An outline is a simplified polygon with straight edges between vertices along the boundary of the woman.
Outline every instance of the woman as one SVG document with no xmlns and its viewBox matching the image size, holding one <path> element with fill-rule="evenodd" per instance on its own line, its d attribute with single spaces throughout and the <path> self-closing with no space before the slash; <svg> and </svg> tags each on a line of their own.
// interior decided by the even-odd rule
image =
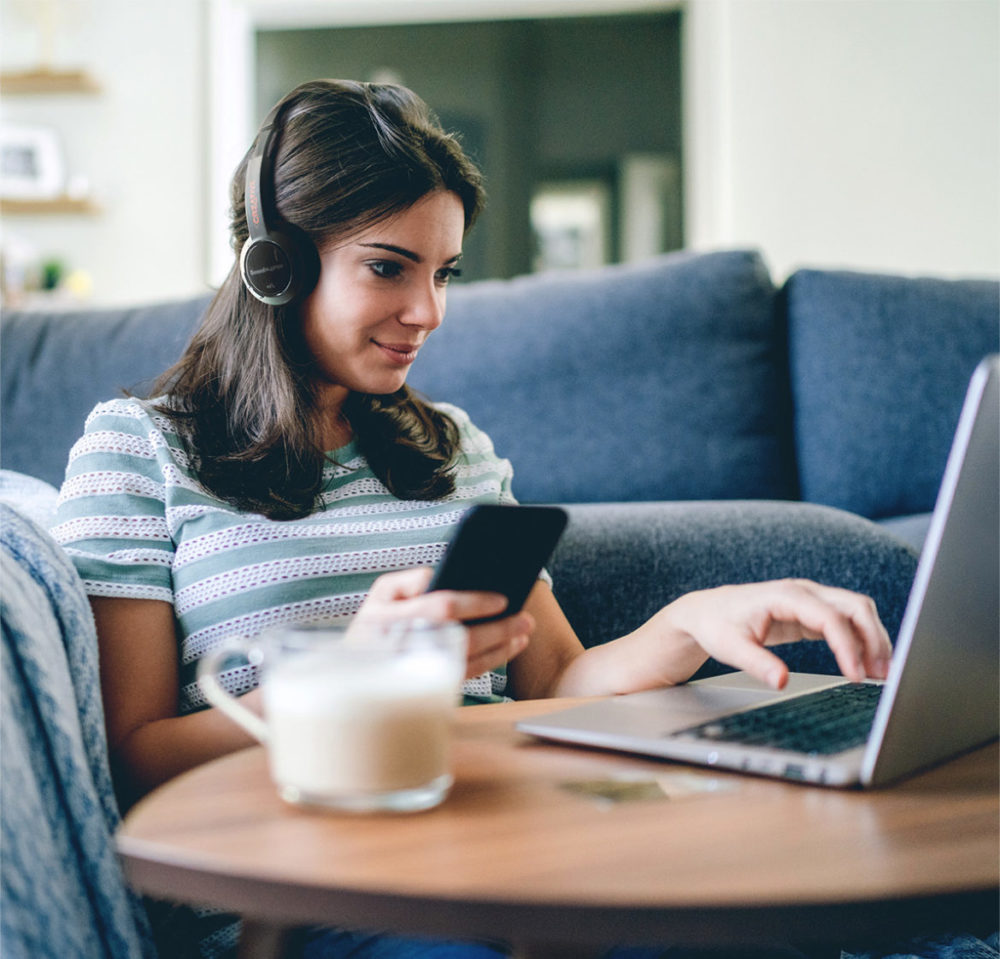
<svg viewBox="0 0 1000 959">
<path fill-rule="evenodd" d="M 317 80 L 297 88 L 275 108 L 234 178 L 232 233 L 238 259 L 180 362 L 161 379 L 153 400 L 125 399 L 98 406 L 71 456 L 56 533 L 75 560 L 92 600 L 99 637 L 108 740 L 117 781 L 125 803 L 185 769 L 248 744 L 243 731 L 201 701 L 193 679 L 198 658 L 231 633 L 250 634 L 275 623 L 353 615 L 472 620 L 501 613 L 504 599 L 487 593 L 424 592 L 433 565 L 464 509 L 475 502 L 512 502 L 510 466 L 460 409 L 419 400 L 405 384 L 421 345 L 443 320 L 448 281 L 457 274 L 463 239 L 483 204 L 479 173 L 415 95 L 400 87 Z M 539 580 L 523 612 L 470 628 L 467 694 L 483 700 L 501 694 L 522 698 L 618 693 L 683 682 L 711 655 L 781 687 L 788 670 L 765 646 L 807 636 L 827 639 L 848 678 L 884 677 L 890 652 L 889 640 L 868 598 L 807 582 L 766 583 L 691 594 L 666 607 L 633 633 L 584 652 L 545 580 Z M 254 674 L 237 668 L 222 677 L 229 690 L 257 699 Z"/>
</svg>

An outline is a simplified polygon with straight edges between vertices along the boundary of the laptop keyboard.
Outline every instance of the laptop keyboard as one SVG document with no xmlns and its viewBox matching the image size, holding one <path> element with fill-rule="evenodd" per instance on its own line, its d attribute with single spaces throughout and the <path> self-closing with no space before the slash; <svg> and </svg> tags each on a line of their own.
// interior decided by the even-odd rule
<svg viewBox="0 0 1000 959">
<path fill-rule="evenodd" d="M 867 740 L 883 687 L 879 684 L 863 683 L 847 683 L 716 719 L 678 732 L 678 736 L 694 736 L 715 741 L 764 746 L 818 755 L 831 755 L 862 744 Z"/>
</svg>

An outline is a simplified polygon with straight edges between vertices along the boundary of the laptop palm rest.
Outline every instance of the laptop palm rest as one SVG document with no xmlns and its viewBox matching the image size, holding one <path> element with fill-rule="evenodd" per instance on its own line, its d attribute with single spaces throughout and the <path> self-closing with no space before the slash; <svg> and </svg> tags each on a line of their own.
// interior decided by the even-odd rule
<svg viewBox="0 0 1000 959">
<path fill-rule="evenodd" d="M 740 671 L 663 689 L 656 689 L 606 700 L 598 700 L 517 723 L 520 730 L 547 738 L 602 746 L 635 748 L 640 740 L 644 745 L 643 751 L 658 754 L 656 742 L 680 730 L 732 712 L 812 690 L 843 683 L 843 677 L 792 673 L 784 690 L 777 692 Z"/>
</svg>

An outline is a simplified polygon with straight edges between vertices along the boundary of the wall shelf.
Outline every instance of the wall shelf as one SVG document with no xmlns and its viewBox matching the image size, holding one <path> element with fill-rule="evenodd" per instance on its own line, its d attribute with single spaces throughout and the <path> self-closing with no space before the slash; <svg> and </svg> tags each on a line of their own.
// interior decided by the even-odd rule
<svg viewBox="0 0 1000 959">
<path fill-rule="evenodd" d="M 0 215 L 24 216 L 47 215 L 95 215 L 101 212 L 99 207 L 92 199 L 64 196 L 50 198 L 38 199 L 16 198 L 0 198 Z"/>
<path fill-rule="evenodd" d="M 44 67 L 29 70 L 0 72 L 0 94 L 6 97 L 45 94 L 55 95 L 72 94 L 96 94 L 100 92 L 100 86 L 91 74 L 82 69 L 56 70 Z M 96 215 L 101 212 L 99 206 L 89 197 L 61 195 L 52 197 L 34 198 L 0 197 L 0 216 Z"/>
<path fill-rule="evenodd" d="M 21 71 L 7 71 L 0 73 L 0 92 L 4 95 L 59 94 L 75 93 L 82 94 L 95 94 L 100 92 L 100 86 L 94 77 L 83 70 L 52 70 L 45 68 Z"/>
</svg>

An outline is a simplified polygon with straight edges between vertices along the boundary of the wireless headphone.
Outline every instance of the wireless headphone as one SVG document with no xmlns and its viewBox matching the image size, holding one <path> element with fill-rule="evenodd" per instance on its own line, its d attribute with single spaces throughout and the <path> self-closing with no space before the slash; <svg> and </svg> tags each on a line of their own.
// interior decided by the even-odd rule
<svg viewBox="0 0 1000 959">
<path fill-rule="evenodd" d="M 293 241 L 288 228 L 283 233 L 268 227 L 267 217 L 273 206 L 273 197 L 264 185 L 271 185 L 272 169 L 271 145 L 275 135 L 275 127 L 284 104 L 280 101 L 267 115 L 258 134 L 253 152 L 247 161 L 244 196 L 245 213 L 249 234 L 240 254 L 240 272 L 243 283 L 254 297 L 269 306 L 283 306 L 310 292 L 318 274 L 318 258 L 312 242 L 300 230 Z"/>
</svg>

